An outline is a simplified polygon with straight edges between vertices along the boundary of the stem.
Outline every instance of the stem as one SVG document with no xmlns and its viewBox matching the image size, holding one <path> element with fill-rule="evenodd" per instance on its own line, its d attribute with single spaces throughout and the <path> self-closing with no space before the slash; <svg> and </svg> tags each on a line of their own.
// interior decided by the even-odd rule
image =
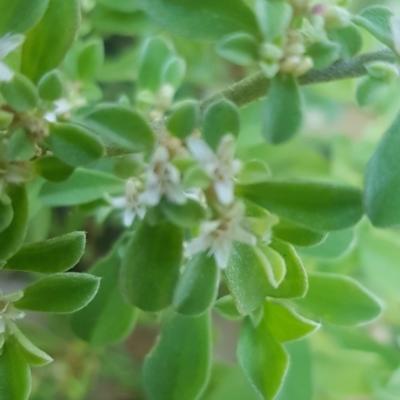
<svg viewBox="0 0 400 400">
<path fill-rule="evenodd" d="M 384 49 L 379 51 L 364 54 L 349 60 L 342 60 L 338 61 L 329 67 L 321 70 L 312 70 L 298 78 L 300 85 L 306 85 L 358 77 L 368 74 L 365 65 L 373 61 L 381 61 L 394 63 L 398 60 L 396 55 L 389 49 Z M 271 80 L 265 77 L 262 72 L 258 72 L 234 84 L 230 87 L 205 99 L 201 104 L 202 111 L 211 104 L 224 98 L 228 99 L 235 103 L 238 107 L 241 107 L 265 97 L 268 91 Z"/>
</svg>

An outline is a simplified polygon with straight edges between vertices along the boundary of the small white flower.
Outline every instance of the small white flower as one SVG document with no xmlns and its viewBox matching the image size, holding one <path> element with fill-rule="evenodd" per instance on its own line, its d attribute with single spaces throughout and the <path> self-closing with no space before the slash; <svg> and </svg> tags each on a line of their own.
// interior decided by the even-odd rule
<svg viewBox="0 0 400 400">
<path fill-rule="evenodd" d="M 245 209 L 244 204 L 240 202 L 236 202 L 228 208 L 224 214 L 217 220 L 207 221 L 201 224 L 201 232 L 199 236 L 188 243 L 186 250 L 186 256 L 190 257 L 196 253 L 208 250 L 208 255 L 214 257 L 218 266 L 223 269 L 227 267 L 232 248 L 232 242 L 237 241 L 251 246 L 255 246 L 257 241 L 256 237 L 248 230 L 244 227 L 245 217 L 244 218 Z"/>
<path fill-rule="evenodd" d="M 158 146 L 153 155 L 147 174 L 146 189 L 141 198 L 142 201 L 149 206 L 156 206 L 164 195 L 173 203 L 182 204 L 186 203 L 186 197 L 181 186 L 181 175 L 179 170 L 170 161 L 170 155 L 168 149 L 163 146 Z"/>
<path fill-rule="evenodd" d="M 0 335 L 5 334 L 8 326 L 14 320 L 23 318 L 25 315 L 25 313 L 17 309 L 11 304 L 23 297 L 23 292 L 16 292 L 9 295 L 3 295 L 0 290 Z"/>
<path fill-rule="evenodd" d="M 136 217 L 143 219 L 145 215 L 146 211 L 145 207 L 141 202 L 140 196 L 139 183 L 136 179 L 129 179 L 126 183 L 125 192 L 125 196 L 117 197 L 113 198 L 109 196 L 106 196 L 107 199 L 114 208 L 123 210 L 123 224 L 127 227 L 131 226 L 134 221 Z"/>
<path fill-rule="evenodd" d="M 235 148 L 236 146 L 235 139 L 232 134 L 227 134 L 222 138 L 215 154 L 212 150 L 203 140 L 195 137 L 190 137 L 187 141 L 188 147 L 194 158 L 198 160 L 202 167 L 213 181 L 213 186 L 218 199 L 222 204 L 227 205 L 232 203 L 234 199 L 234 176 L 241 170 L 241 164 L 239 160 L 234 159 Z"/>
<path fill-rule="evenodd" d="M 7 35 L 1 38 L 0 39 L 0 82 L 8 81 L 12 79 L 15 73 L 2 61 L 6 58 L 5 57 L 17 48 L 24 42 L 25 37 L 21 34 L 14 34 L 12 35 Z"/>
</svg>

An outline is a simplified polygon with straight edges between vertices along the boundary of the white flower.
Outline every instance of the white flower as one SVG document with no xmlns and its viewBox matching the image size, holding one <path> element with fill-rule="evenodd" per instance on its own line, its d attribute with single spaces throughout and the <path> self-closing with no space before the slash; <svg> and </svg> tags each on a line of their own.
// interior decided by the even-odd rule
<svg viewBox="0 0 400 400">
<path fill-rule="evenodd" d="M 239 160 L 234 159 L 235 147 L 235 138 L 230 134 L 223 136 L 215 154 L 212 150 L 203 140 L 195 137 L 190 137 L 187 141 L 188 147 L 194 158 L 198 160 L 202 167 L 213 181 L 213 186 L 218 199 L 222 204 L 227 205 L 232 203 L 234 199 L 234 176 L 241 170 L 241 164 Z"/>
<path fill-rule="evenodd" d="M 17 48 L 24 42 L 25 37 L 21 34 L 14 34 L 12 35 L 7 35 L 1 38 L 0 39 L 0 82 L 8 81 L 12 79 L 15 73 L 2 61 L 6 58 L 5 57 Z"/>
<path fill-rule="evenodd" d="M 127 227 L 131 226 L 136 217 L 143 219 L 145 215 L 146 211 L 145 207 L 141 202 L 140 196 L 139 183 L 136 179 L 130 179 L 126 182 L 125 191 L 125 196 L 117 197 L 113 198 L 107 195 L 107 199 L 114 208 L 123 210 L 123 224 Z"/>
<path fill-rule="evenodd" d="M 207 221 L 201 224 L 201 232 L 199 236 L 188 243 L 186 250 L 186 256 L 190 257 L 196 253 L 208 250 L 208 255 L 214 257 L 218 266 L 223 269 L 227 267 L 232 248 L 232 242 L 237 241 L 251 246 L 255 246 L 257 241 L 256 237 L 244 227 L 245 218 L 244 217 L 245 209 L 244 204 L 240 202 L 236 202 L 227 209 L 217 220 Z"/>
<path fill-rule="evenodd" d="M 186 197 L 181 186 L 181 175 L 179 170 L 170 161 L 170 155 L 168 149 L 163 146 L 158 146 L 154 152 L 147 174 L 146 189 L 141 198 L 142 201 L 149 206 L 154 206 L 160 203 L 159 202 L 164 194 L 172 203 L 183 204 L 186 202 Z"/>
<path fill-rule="evenodd" d="M 7 295 L 3 295 L 0 290 L 0 336 L 5 334 L 8 326 L 14 320 L 23 318 L 25 315 L 25 313 L 16 309 L 12 304 L 14 302 L 22 298 L 23 294 L 22 292 L 17 292 Z"/>
</svg>

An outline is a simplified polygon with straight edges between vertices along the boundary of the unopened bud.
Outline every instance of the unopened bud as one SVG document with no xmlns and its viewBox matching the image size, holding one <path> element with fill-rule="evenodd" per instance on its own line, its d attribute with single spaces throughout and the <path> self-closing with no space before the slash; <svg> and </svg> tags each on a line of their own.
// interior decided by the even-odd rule
<svg viewBox="0 0 400 400">
<path fill-rule="evenodd" d="M 325 28 L 336 28 L 348 26 L 351 22 L 351 16 L 349 12 L 345 8 L 341 7 L 323 4 L 314 7 L 312 12 L 323 16 L 325 20 Z"/>
<path fill-rule="evenodd" d="M 157 96 L 155 104 L 157 109 L 162 110 L 167 110 L 171 105 L 175 94 L 175 90 L 173 86 L 167 84 L 162 86 Z"/>
<path fill-rule="evenodd" d="M 279 47 L 269 43 L 263 43 L 260 47 L 260 58 L 264 61 L 275 61 L 280 60 L 283 56 L 284 55 L 282 49 Z"/>
<path fill-rule="evenodd" d="M 294 44 L 290 44 L 285 50 L 285 53 L 287 56 L 292 55 L 302 55 L 305 53 L 306 49 L 304 44 L 302 43 L 292 43 Z"/>
<path fill-rule="evenodd" d="M 288 73 L 294 73 L 294 71 L 298 68 L 302 61 L 302 57 L 295 55 L 297 56 L 290 56 L 284 59 L 281 64 L 280 67 L 281 72 Z"/>
<path fill-rule="evenodd" d="M 293 73 L 295 76 L 299 76 L 304 74 L 313 68 L 314 63 L 311 57 L 304 57 L 301 62 L 298 66 L 293 72 Z"/>
</svg>

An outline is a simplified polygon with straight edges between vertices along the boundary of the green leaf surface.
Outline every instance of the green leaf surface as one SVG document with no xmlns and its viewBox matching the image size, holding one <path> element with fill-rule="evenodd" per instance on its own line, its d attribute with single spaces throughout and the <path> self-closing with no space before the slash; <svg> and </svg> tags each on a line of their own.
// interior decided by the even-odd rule
<svg viewBox="0 0 400 400">
<path fill-rule="evenodd" d="M 262 399 L 269 400 L 273 400 L 278 393 L 289 365 L 289 358 L 283 346 L 274 338 L 269 329 L 265 316 L 256 328 L 249 317 L 244 320 L 240 335 L 237 353 L 239 363 L 245 375 Z"/>
<path fill-rule="evenodd" d="M 160 338 L 151 352 L 147 357 L 144 364 L 143 376 L 144 384 L 149 400 L 197 400 L 205 388 L 209 378 L 211 363 L 211 340 L 210 317 L 207 313 L 197 317 L 191 317 L 176 315 L 163 327 Z"/>
<path fill-rule="evenodd" d="M 200 2 L 189 0 L 141 0 L 140 3 L 143 9 L 156 23 L 173 32 L 191 39 L 197 40 L 206 39 L 218 39 L 226 34 L 238 31 L 243 31 L 258 35 L 257 23 L 254 16 L 250 9 L 240 0 L 204 0 Z"/>
<path fill-rule="evenodd" d="M 79 0 L 49 0 L 49 4 L 43 17 L 33 30 L 30 31 L 23 46 L 22 51 L 21 69 L 22 73 L 35 82 L 38 82 L 42 75 L 51 70 L 57 68 L 64 58 L 67 51 L 74 40 L 77 32 L 80 20 L 80 4 Z"/>
<path fill-rule="evenodd" d="M 101 140 L 88 130 L 78 125 L 67 123 L 57 123 L 50 126 L 50 133 L 46 141 L 54 155 L 62 161 L 67 164 L 75 167 L 89 164 L 101 158 L 105 155 L 105 147 Z"/>
<path fill-rule="evenodd" d="M 313 59 L 315 69 L 320 69 L 325 68 L 329 66 L 339 59 L 341 51 L 341 47 L 337 44 L 333 42 L 325 41 L 323 42 L 316 42 L 311 45 L 307 48 L 307 55 Z"/>
<path fill-rule="evenodd" d="M 0 8 L 1 12 L 0 17 L 0 37 L 4 36 L 5 34 L 18 32 L 23 33 L 34 27 L 39 21 L 43 15 L 50 0 L 32 0 L 28 1 L 24 0 L 0 0 Z"/>
<path fill-rule="evenodd" d="M 0 201 L 0 232 L 4 230 L 11 224 L 13 217 L 13 209 L 12 205 L 10 201 L 4 202 Z"/>
<path fill-rule="evenodd" d="M 102 40 L 91 40 L 84 45 L 79 54 L 77 62 L 77 70 L 79 78 L 86 81 L 95 80 L 103 64 L 105 55 L 104 54 L 104 45 Z"/>
<path fill-rule="evenodd" d="M 63 82 L 61 74 L 58 70 L 52 70 L 43 75 L 38 84 L 39 94 L 41 99 L 48 101 L 54 101 L 59 99 L 62 97 L 64 88 Z"/>
<path fill-rule="evenodd" d="M 280 304 L 270 301 L 266 301 L 264 305 L 264 314 L 269 328 L 272 334 L 278 342 L 287 342 L 301 339 L 319 328 L 319 324 L 307 319 L 298 314 L 290 308 Z"/>
<path fill-rule="evenodd" d="M 61 182 L 67 180 L 71 176 L 74 171 L 73 167 L 69 165 L 64 163 L 56 157 L 51 155 L 40 157 L 33 162 L 36 173 L 44 178 L 49 181 L 54 182 Z"/>
<path fill-rule="evenodd" d="M 128 108 L 116 105 L 102 105 L 86 116 L 84 121 L 85 125 L 98 134 L 107 142 L 123 149 L 134 152 L 149 150 L 155 142 L 155 135 L 146 121 L 139 113 Z"/>
<path fill-rule="evenodd" d="M 354 187 L 346 186 L 314 181 L 301 181 L 269 180 L 264 182 L 250 185 L 240 185 L 237 189 L 238 195 L 246 198 L 256 203 L 269 211 L 293 222 L 314 230 L 328 231 L 344 229 L 355 225 L 361 218 L 363 214 L 362 194 L 360 190 Z"/>
<path fill-rule="evenodd" d="M 340 58 L 344 59 L 348 59 L 354 56 L 362 50 L 363 40 L 358 28 L 352 24 L 348 26 L 334 29 L 329 29 L 327 33 L 330 40 L 339 44 L 340 46 Z"/>
<path fill-rule="evenodd" d="M 31 243 L 23 245 L 19 251 L 7 261 L 5 269 L 23 271 L 28 271 L 49 274 L 66 271 L 76 265 L 82 257 L 85 248 L 86 236 L 84 232 L 75 232 L 43 241 Z"/>
<path fill-rule="evenodd" d="M 24 358 L 16 341 L 14 338 L 10 338 L 4 345 L 0 358 L 0 389 L 1 397 L 5 400 L 28 400 L 31 389 L 31 375 L 29 366 L 27 362 Z"/>
<path fill-rule="evenodd" d="M 28 161 L 35 156 L 36 144 L 33 135 L 27 129 L 19 128 L 13 132 L 11 137 L 8 142 L 7 149 L 7 158 L 9 161 L 20 162 Z"/>
<path fill-rule="evenodd" d="M 167 121 L 167 128 L 169 132 L 173 135 L 183 139 L 190 135 L 194 131 L 197 126 L 199 117 L 199 106 L 197 101 L 191 100 L 186 100 L 175 105 L 170 116 Z"/>
<path fill-rule="evenodd" d="M 217 294 L 219 279 L 219 271 L 217 266 L 213 257 L 209 257 L 206 253 L 198 253 L 188 261 L 175 289 L 173 300 L 174 309 L 181 314 L 192 316 L 196 316 L 201 314 L 208 310 L 213 304 L 216 298 Z"/>
<path fill-rule="evenodd" d="M 8 190 L 8 194 L 12 202 L 13 212 L 13 219 L 7 228 L 0 232 L 0 260 L 8 260 L 12 255 L 18 251 L 24 241 L 27 229 L 28 219 L 28 201 L 26 189 L 24 186 L 11 185 Z"/>
<path fill-rule="evenodd" d="M 135 308 L 126 304 L 121 294 L 119 286 L 119 278 L 120 266 L 122 261 L 119 254 L 120 247 L 117 245 L 108 256 L 98 261 L 89 271 L 89 273 L 102 279 L 99 291 L 91 303 L 86 307 L 73 315 L 71 321 L 71 325 L 74 332 L 77 336 L 95 346 L 108 346 L 119 342 L 125 339 L 133 329 L 137 316 L 137 312 Z"/>
<path fill-rule="evenodd" d="M 171 304 L 175 287 L 179 277 L 179 272 L 182 256 L 182 250 L 183 234 L 181 228 L 166 222 L 151 227 L 144 220 L 128 244 L 122 265 L 121 278 L 122 291 L 129 303 L 145 311 L 159 311 Z"/>
<path fill-rule="evenodd" d="M 258 57 L 258 44 L 254 37 L 254 36 L 244 33 L 235 33 L 225 36 L 221 40 L 217 42 L 216 49 L 217 53 L 222 57 L 227 60 L 235 64 L 243 66 L 247 66 L 251 65 L 255 63 Z"/>
<path fill-rule="evenodd" d="M 226 135 L 230 134 L 237 138 L 240 130 L 240 121 L 238 109 L 233 103 L 225 99 L 223 99 L 211 105 L 205 110 L 203 124 L 203 137 L 212 149 L 216 150 L 222 138 Z"/>
<path fill-rule="evenodd" d="M 363 107 L 375 104 L 379 102 L 390 90 L 391 83 L 380 79 L 376 79 L 370 76 L 367 76 L 360 79 L 357 84 L 356 91 L 356 99 L 359 106 Z"/>
<path fill-rule="evenodd" d="M 228 319 L 234 320 L 238 320 L 243 318 L 242 316 L 237 309 L 234 301 L 231 295 L 227 295 L 218 299 L 215 303 L 213 309 L 219 313 L 219 314 Z"/>
<path fill-rule="evenodd" d="M 297 134 L 301 126 L 303 118 L 303 102 L 296 79 L 290 75 L 279 75 L 272 80 L 268 95 L 264 103 L 262 121 L 262 134 L 267 142 L 273 144 L 280 144 L 287 141 Z"/>
<path fill-rule="evenodd" d="M 176 92 L 182 84 L 185 77 L 186 71 L 186 61 L 180 57 L 175 56 L 171 57 L 165 65 L 162 72 L 162 85 L 167 85 L 172 87 Z"/>
<path fill-rule="evenodd" d="M 57 273 L 35 282 L 28 286 L 24 291 L 24 297 L 20 300 L 14 303 L 17 308 L 24 310 L 51 313 L 73 313 L 85 307 L 94 297 L 99 289 L 100 279 L 94 276 L 83 273 Z"/>
<path fill-rule="evenodd" d="M 317 316 L 323 321 L 339 325 L 356 325 L 365 323 L 375 319 L 379 316 L 382 310 L 382 305 L 373 294 L 363 287 L 360 283 L 349 277 L 334 274 L 320 273 L 313 273 L 309 275 L 309 289 L 306 295 L 303 299 L 297 300 L 297 303 Z"/>
<path fill-rule="evenodd" d="M 98 171 L 81 169 L 77 169 L 68 180 L 61 183 L 55 183 L 49 182 L 44 184 L 40 193 L 39 197 L 43 204 L 51 206 L 69 206 L 86 203 L 97 200 L 103 197 L 105 193 L 113 194 L 118 193 L 122 193 L 124 189 L 124 181 L 112 175 Z"/>
<path fill-rule="evenodd" d="M 372 156 L 367 167 L 365 181 L 365 191 L 364 198 L 366 213 L 369 218 L 374 225 L 380 227 L 386 227 L 395 226 L 400 224 L 400 192 L 394 189 L 398 185 L 400 173 L 400 166 L 398 162 L 398 154 L 400 147 L 400 114 L 391 126 L 381 139 Z"/>
<path fill-rule="evenodd" d="M 181 205 L 165 201 L 162 204 L 162 208 L 165 215 L 168 220 L 172 223 L 178 226 L 185 228 L 190 228 L 195 226 L 199 223 L 204 219 L 206 215 L 206 211 L 203 206 L 194 200 L 188 199 L 185 204 Z"/>
</svg>

